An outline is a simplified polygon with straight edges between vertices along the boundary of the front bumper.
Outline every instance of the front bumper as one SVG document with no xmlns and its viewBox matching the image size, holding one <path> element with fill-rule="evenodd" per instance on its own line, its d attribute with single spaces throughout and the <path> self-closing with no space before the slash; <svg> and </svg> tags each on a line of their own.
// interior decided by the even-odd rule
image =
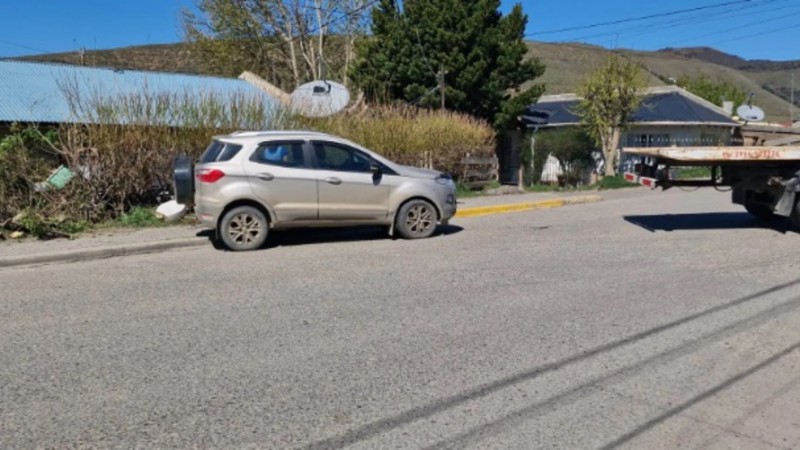
<svg viewBox="0 0 800 450">
<path fill-rule="evenodd" d="M 443 223 L 454 217 L 457 211 L 457 199 L 455 193 L 451 193 L 447 195 L 445 202 L 442 205 L 442 216 L 440 219 Z"/>
</svg>

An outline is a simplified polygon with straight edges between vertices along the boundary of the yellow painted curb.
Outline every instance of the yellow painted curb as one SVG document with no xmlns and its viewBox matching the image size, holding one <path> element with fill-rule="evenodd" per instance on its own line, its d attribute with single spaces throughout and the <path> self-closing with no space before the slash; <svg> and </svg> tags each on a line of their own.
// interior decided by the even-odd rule
<svg viewBox="0 0 800 450">
<path fill-rule="evenodd" d="M 468 208 L 458 210 L 455 217 L 461 218 L 468 217 L 477 217 L 498 214 L 556 208 L 568 205 L 575 204 L 592 203 L 602 201 L 602 197 L 595 195 L 590 196 L 570 197 L 561 199 L 545 200 L 512 204 L 508 204 Z"/>
</svg>

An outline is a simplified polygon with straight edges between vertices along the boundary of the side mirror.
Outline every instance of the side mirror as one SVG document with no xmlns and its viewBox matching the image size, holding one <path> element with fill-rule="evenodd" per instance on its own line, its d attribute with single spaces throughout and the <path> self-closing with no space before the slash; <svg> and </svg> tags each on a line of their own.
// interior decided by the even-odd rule
<svg viewBox="0 0 800 450">
<path fill-rule="evenodd" d="M 381 184 L 380 183 L 382 179 L 382 170 L 381 165 L 375 162 L 373 160 L 370 164 L 370 169 L 372 173 L 372 177 L 373 183 L 375 185 Z"/>
</svg>

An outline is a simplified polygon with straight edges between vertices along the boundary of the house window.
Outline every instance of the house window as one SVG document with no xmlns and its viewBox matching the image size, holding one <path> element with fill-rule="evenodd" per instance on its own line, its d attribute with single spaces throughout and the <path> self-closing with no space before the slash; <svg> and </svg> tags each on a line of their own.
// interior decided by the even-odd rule
<svg viewBox="0 0 800 450">
<path fill-rule="evenodd" d="M 627 139 L 626 146 L 631 147 L 662 147 L 671 146 L 672 144 L 671 138 L 669 134 L 636 134 L 632 133 L 627 135 Z"/>
<path fill-rule="evenodd" d="M 723 137 L 718 134 L 704 133 L 701 134 L 700 145 L 705 146 L 713 146 L 724 145 L 725 141 Z"/>
</svg>

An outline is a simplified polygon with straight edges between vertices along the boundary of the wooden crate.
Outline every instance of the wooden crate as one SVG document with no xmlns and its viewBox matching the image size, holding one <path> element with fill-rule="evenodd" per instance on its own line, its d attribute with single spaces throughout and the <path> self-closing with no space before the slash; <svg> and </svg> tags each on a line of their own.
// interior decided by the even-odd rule
<svg viewBox="0 0 800 450">
<path fill-rule="evenodd" d="M 460 181 L 463 185 L 470 188 L 483 187 L 499 180 L 498 174 L 499 164 L 496 156 L 488 157 L 483 157 L 465 156 L 461 162 L 463 168 Z"/>
</svg>

